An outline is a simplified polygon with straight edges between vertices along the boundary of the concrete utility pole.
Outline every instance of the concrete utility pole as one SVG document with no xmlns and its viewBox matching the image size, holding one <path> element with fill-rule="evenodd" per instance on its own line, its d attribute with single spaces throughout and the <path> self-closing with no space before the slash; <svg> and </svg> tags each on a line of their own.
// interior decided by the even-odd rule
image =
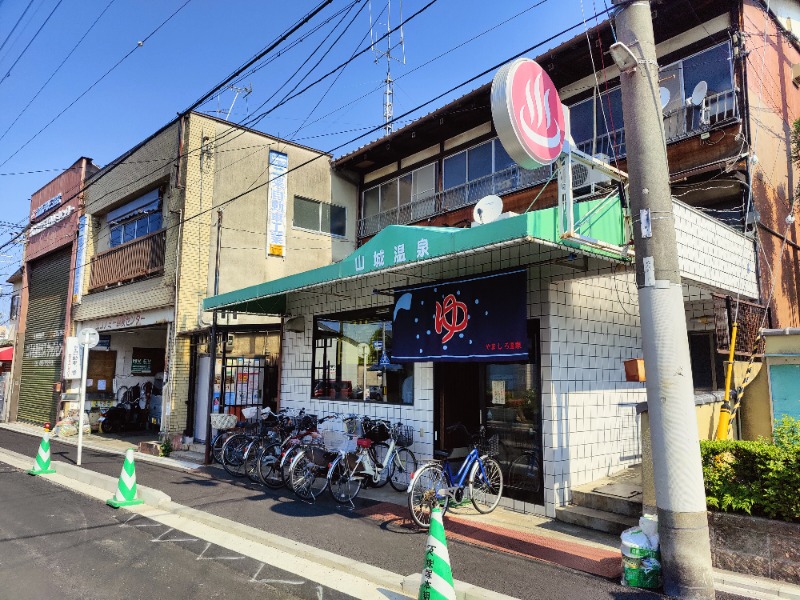
<svg viewBox="0 0 800 600">
<path fill-rule="evenodd" d="M 213 408 L 215 380 L 215 371 L 217 352 L 217 310 L 212 310 L 212 324 L 209 339 L 209 358 L 210 362 L 208 387 L 209 391 L 206 420 L 206 436 L 204 460 L 205 465 L 211 464 L 212 460 L 211 436 L 212 432 L 211 415 Z M 216 238 L 216 250 L 213 295 L 218 295 L 219 289 L 221 238 L 223 211 L 220 207 L 217 211 Z M 222 379 L 220 385 L 220 408 L 222 405 Z M 221 377 L 225 378 L 225 369 L 223 364 Z"/>
<path fill-rule="evenodd" d="M 612 57 L 621 70 L 621 86 L 630 187 L 631 209 L 635 224 L 636 275 L 639 300 L 644 359 L 647 376 L 646 385 L 651 428 L 653 463 L 665 593 L 673 598 L 714 599 L 714 590 L 708 525 L 694 402 L 694 393 L 670 187 L 652 20 L 650 0 L 613 0 L 622 7 L 616 17 L 618 43 L 611 47 Z"/>
</svg>

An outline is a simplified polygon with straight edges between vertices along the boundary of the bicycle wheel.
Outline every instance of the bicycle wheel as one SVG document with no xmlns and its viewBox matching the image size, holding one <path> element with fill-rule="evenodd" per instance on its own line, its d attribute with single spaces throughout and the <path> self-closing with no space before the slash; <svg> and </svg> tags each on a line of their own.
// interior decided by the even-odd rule
<svg viewBox="0 0 800 600">
<path fill-rule="evenodd" d="M 237 434 L 230 437 L 223 446 L 222 453 L 222 463 L 226 472 L 235 477 L 241 477 L 245 475 L 244 466 L 244 454 L 246 447 L 250 440 L 248 436 L 244 434 Z"/>
<path fill-rule="evenodd" d="M 297 453 L 290 466 L 290 484 L 292 489 L 299 498 L 308 501 L 315 501 L 317 497 L 323 493 L 327 487 L 328 483 L 327 473 L 325 468 L 314 463 L 312 452 L 303 451 Z"/>
<path fill-rule="evenodd" d="M 281 482 L 283 486 L 291 487 L 291 465 L 296 456 L 304 449 L 302 445 L 295 445 L 284 451 L 281 457 L 279 467 L 279 474 L 281 478 Z"/>
<path fill-rule="evenodd" d="M 439 464 L 431 463 L 416 472 L 408 494 L 408 507 L 413 521 L 420 527 L 425 529 L 429 528 L 433 507 L 437 505 L 441 507 L 443 513 L 446 512 L 449 502 L 449 496 L 439 494 L 441 489 L 450 487 L 450 482 L 446 473 Z"/>
<path fill-rule="evenodd" d="M 523 454 L 516 458 L 511 464 L 509 468 L 509 480 L 508 484 L 509 488 L 516 489 L 526 492 L 535 493 L 539 492 L 541 488 L 541 473 L 539 455 L 537 451 L 531 451 Z"/>
<path fill-rule="evenodd" d="M 263 440 L 259 438 L 260 439 L 255 439 L 248 443 L 243 454 L 244 470 L 249 479 L 256 483 L 260 483 L 260 478 L 258 472 L 258 458 L 263 446 Z"/>
<path fill-rule="evenodd" d="M 373 451 L 372 457 L 379 474 L 379 478 L 376 483 L 371 477 L 368 480 L 371 487 L 380 488 L 386 485 L 389 480 L 389 475 L 391 471 L 391 467 L 386 467 L 386 463 L 389 447 L 386 443 L 380 442 L 373 444 L 370 450 Z"/>
<path fill-rule="evenodd" d="M 406 448 L 396 448 L 391 465 L 391 470 L 389 476 L 389 480 L 393 488 L 399 492 L 407 491 L 412 473 L 416 472 L 418 464 L 416 458 L 412 452 Z"/>
<path fill-rule="evenodd" d="M 348 464 L 348 460 L 340 455 L 332 464 L 327 477 L 330 485 L 329 491 L 337 503 L 347 503 L 352 501 L 358 494 L 361 488 L 362 481 L 361 477 L 352 477 Z"/>
<path fill-rule="evenodd" d="M 226 440 L 230 438 L 233 435 L 231 431 L 227 430 L 222 430 L 214 438 L 211 445 L 213 460 L 222 465 L 222 449 Z"/>
<path fill-rule="evenodd" d="M 483 457 L 473 465 L 469 478 L 469 490 L 472 503 L 477 511 L 481 513 L 488 513 L 494 510 L 499 503 L 503 489 L 503 477 L 501 467 L 497 461 L 488 457 Z M 483 473 L 480 467 L 483 463 Z"/>
<path fill-rule="evenodd" d="M 284 485 L 280 472 L 281 446 L 279 443 L 271 443 L 262 448 L 257 461 L 257 465 L 258 476 L 261 482 L 266 486 L 272 489 L 278 489 Z"/>
</svg>

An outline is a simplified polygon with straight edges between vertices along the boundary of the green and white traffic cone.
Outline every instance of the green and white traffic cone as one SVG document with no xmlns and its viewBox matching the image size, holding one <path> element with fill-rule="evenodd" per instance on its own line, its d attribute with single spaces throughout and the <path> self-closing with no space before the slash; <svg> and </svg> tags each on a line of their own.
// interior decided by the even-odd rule
<svg viewBox="0 0 800 600">
<path fill-rule="evenodd" d="M 418 596 L 418 600 L 456 600 L 455 592 L 441 509 L 437 505 L 432 511 L 428 538 L 426 548 L 426 554 Z"/>
<path fill-rule="evenodd" d="M 42 439 L 38 452 L 35 458 L 35 462 L 33 468 L 27 472 L 31 475 L 37 475 L 52 474 L 57 471 L 51 466 L 49 433 L 45 432 Z"/>
<path fill-rule="evenodd" d="M 105 502 L 115 508 L 142 504 L 143 500 L 137 498 L 135 469 L 134 460 L 133 449 L 129 448 L 126 452 L 124 462 L 119 479 L 118 486 L 115 496 Z"/>
</svg>

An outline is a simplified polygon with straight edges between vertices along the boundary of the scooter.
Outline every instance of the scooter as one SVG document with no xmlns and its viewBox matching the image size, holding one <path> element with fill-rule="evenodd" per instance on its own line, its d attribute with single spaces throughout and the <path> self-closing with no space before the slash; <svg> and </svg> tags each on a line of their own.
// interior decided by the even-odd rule
<svg viewBox="0 0 800 600">
<path fill-rule="evenodd" d="M 140 385 L 135 385 L 123 393 L 122 399 L 116 406 L 109 408 L 102 412 L 98 420 L 99 428 L 102 433 L 116 433 L 126 430 L 143 430 L 147 425 L 149 413 L 149 402 L 148 385 L 152 390 L 152 385 L 148 381 L 145 385 L 145 393 L 142 395 Z"/>
</svg>

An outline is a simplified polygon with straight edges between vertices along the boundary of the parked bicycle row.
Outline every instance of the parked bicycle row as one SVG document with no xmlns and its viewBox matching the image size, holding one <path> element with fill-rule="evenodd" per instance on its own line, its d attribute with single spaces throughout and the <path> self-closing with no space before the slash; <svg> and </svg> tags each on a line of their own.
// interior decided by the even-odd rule
<svg viewBox="0 0 800 600">
<path fill-rule="evenodd" d="M 433 507 L 438 505 L 444 513 L 451 506 L 470 502 L 481 513 L 492 512 L 500 502 L 504 484 L 503 471 L 494 456 L 498 454 L 498 435 L 490 435 L 482 426 L 477 434 L 471 434 L 460 422 L 447 429 L 466 434 L 472 440 L 463 457 L 451 456 L 451 452 L 436 451 L 434 458 L 420 466 L 410 447 L 413 442 L 413 428 L 366 416 L 333 414 L 322 416 L 284 409 L 276 413 L 266 408 L 254 422 L 237 422 L 233 428 L 221 430 L 212 442 L 213 456 L 234 477 L 247 477 L 272 489 L 287 487 L 304 501 L 314 501 L 327 490 L 337 503 L 351 503 L 363 487 L 381 487 L 389 483 L 397 492 L 406 492 L 410 516 L 417 525 L 424 528 L 429 526 Z M 450 463 L 462 458 L 456 470 Z"/>
</svg>

